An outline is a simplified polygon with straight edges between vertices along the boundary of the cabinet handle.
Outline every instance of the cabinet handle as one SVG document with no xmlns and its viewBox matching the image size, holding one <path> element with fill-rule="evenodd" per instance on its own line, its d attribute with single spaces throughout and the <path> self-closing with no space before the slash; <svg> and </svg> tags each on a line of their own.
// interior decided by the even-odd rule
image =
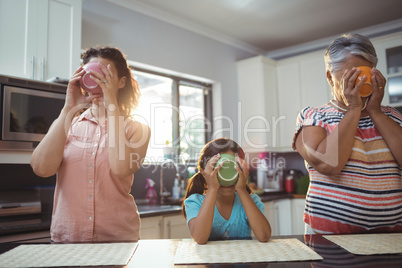
<svg viewBox="0 0 402 268">
<path fill-rule="evenodd" d="M 42 64 L 41 62 L 42 68 L 42 81 L 46 80 L 45 79 L 45 59 L 43 56 L 42 60 Z"/>
<path fill-rule="evenodd" d="M 32 70 L 31 69 L 32 73 L 31 79 L 34 79 L 35 77 L 35 56 L 32 56 L 31 60 Z"/>
<path fill-rule="evenodd" d="M 167 223 L 168 235 L 168 237 L 166 238 L 171 239 L 171 224 L 169 220 Z"/>
</svg>

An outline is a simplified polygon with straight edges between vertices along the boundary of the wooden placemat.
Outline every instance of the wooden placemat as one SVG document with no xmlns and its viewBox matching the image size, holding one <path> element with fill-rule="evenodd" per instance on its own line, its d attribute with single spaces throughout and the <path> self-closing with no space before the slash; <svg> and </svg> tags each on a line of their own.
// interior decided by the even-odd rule
<svg viewBox="0 0 402 268">
<path fill-rule="evenodd" d="M 21 245 L 5 253 L 0 255 L 0 267 L 19 267 L 40 267 L 63 266 L 90 266 L 113 265 L 127 265 L 138 244 L 136 243 L 107 243 L 103 244 L 59 244 Z"/>
<path fill-rule="evenodd" d="M 325 235 L 324 237 L 334 243 L 350 252 L 354 254 L 361 255 L 391 254 L 395 254 L 402 253 L 402 233 L 387 233 L 385 234 L 363 234 L 341 235 Z"/>
<path fill-rule="evenodd" d="M 266 243 L 262 243 L 255 240 L 239 240 L 217 241 L 211 241 L 204 245 L 200 245 L 193 241 L 180 241 L 175 255 L 174 264 L 197 264 L 220 263 L 243 263 L 266 262 L 294 261 L 313 260 L 322 260 L 322 257 L 297 239 L 272 239 Z"/>
</svg>

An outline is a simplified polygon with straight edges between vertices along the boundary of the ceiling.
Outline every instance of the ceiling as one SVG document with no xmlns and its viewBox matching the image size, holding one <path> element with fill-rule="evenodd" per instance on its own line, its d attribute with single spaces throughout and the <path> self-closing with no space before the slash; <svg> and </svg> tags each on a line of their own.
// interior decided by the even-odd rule
<svg viewBox="0 0 402 268">
<path fill-rule="evenodd" d="M 373 26 L 381 24 L 381 31 L 391 31 L 397 28 L 402 30 L 402 0 L 396 0 L 249 0 L 108 0 L 108 1 L 187 29 L 259 54 L 273 55 L 290 48 L 300 47 L 321 40 L 328 44 L 329 40 L 342 33 L 358 31 L 363 34 L 374 36 Z"/>
</svg>

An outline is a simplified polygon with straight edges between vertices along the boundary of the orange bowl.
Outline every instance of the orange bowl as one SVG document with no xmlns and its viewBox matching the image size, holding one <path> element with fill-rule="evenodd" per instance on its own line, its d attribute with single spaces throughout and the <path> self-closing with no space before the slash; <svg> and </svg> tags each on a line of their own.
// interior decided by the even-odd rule
<svg viewBox="0 0 402 268">
<path fill-rule="evenodd" d="M 358 78 L 356 79 L 355 86 L 359 83 L 364 75 L 366 75 L 366 81 L 361 87 L 359 91 L 359 95 L 362 97 L 367 97 L 371 95 L 372 94 L 372 90 L 371 77 L 371 68 L 367 66 L 359 66 L 355 68 L 361 70 L 361 72 Z"/>
</svg>

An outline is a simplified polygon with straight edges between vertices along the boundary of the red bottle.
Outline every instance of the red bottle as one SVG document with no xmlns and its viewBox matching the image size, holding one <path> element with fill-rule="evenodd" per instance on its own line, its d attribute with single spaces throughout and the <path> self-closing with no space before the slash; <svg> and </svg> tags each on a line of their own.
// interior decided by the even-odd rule
<svg viewBox="0 0 402 268">
<path fill-rule="evenodd" d="M 285 184 L 285 189 L 287 193 L 293 193 L 295 189 L 294 182 L 294 175 L 293 177 L 294 171 L 292 170 L 290 170 L 289 174 L 286 179 Z"/>
</svg>

